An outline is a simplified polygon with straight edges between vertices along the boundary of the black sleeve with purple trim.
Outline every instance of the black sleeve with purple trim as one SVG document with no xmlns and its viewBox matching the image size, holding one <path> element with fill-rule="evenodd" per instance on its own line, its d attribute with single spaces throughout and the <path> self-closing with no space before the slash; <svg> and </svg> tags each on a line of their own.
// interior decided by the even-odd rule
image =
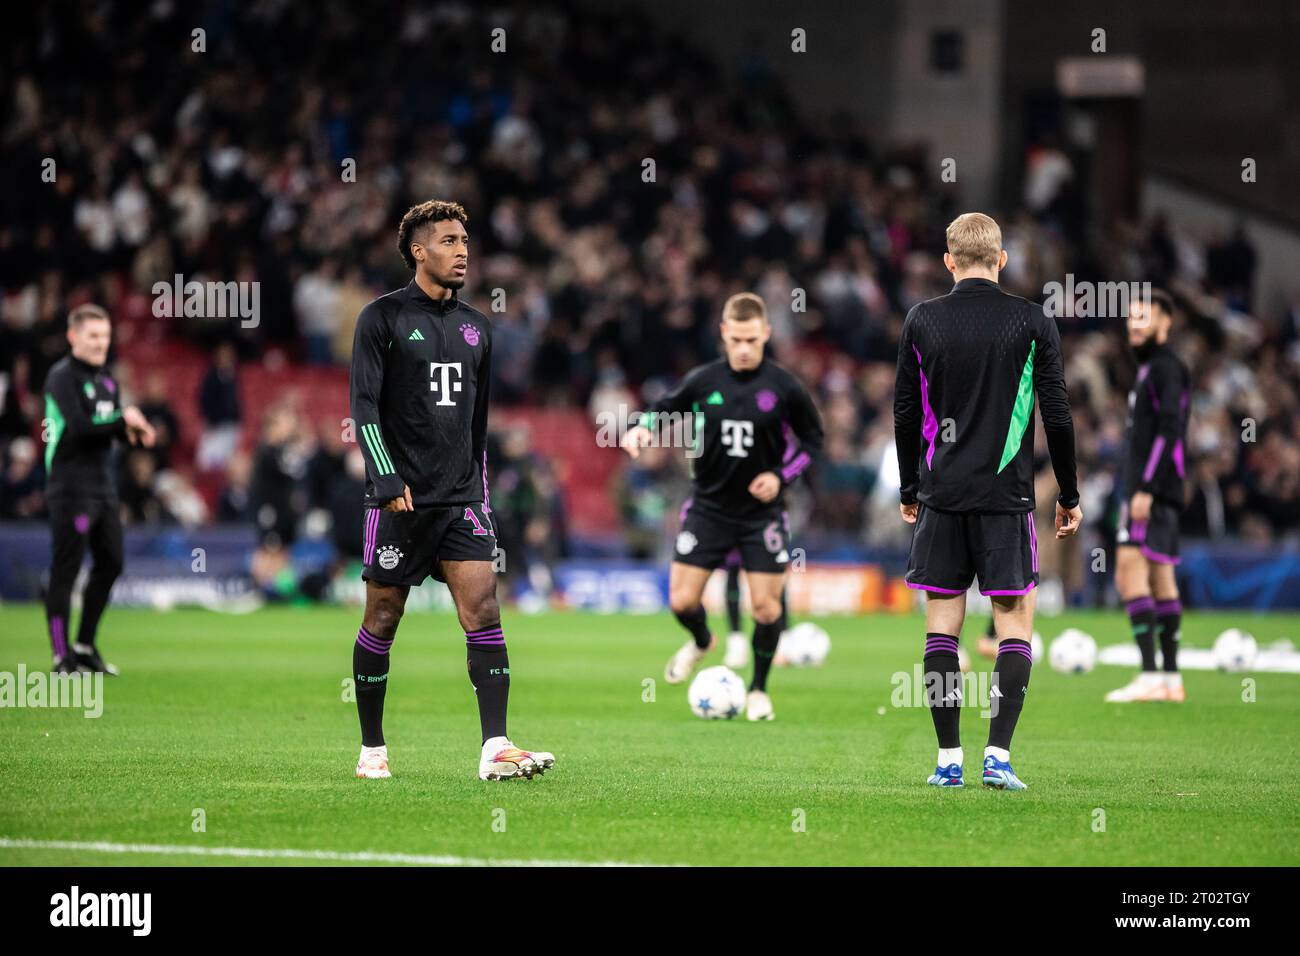
<svg viewBox="0 0 1300 956">
<path fill-rule="evenodd" d="M 919 357 L 911 341 L 912 319 L 916 312 L 916 306 L 909 313 L 904 323 L 900 340 L 895 383 L 894 412 L 895 441 L 900 475 L 900 501 L 904 504 L 913 504 L 917 502 L 923 409 L 920 393 L 920 368 Z"/>
<path fill-rule="evenodd" d="M 790 374 L 785 396 L 786 414 L 783 428 L 786 444 L 778 474 L 784 488 L 802 475 L 807 479 L 808 470 L 815 464 L 821 452 L 823 440 L 823 428 L 820 415 L 809 392 L 795 376 Z"/>
<path fill-rule="evenodd" d="M 1127 495 L 1142 490 L 1180 509 L 1184 506 L 1185 440 L 1188 418 L 1190 377 L 1183 363 L 1168 346 L 1159 346 L 1139 369 L 1137 380 L 1131 393 L 1124 481 Z"/>
</svg>

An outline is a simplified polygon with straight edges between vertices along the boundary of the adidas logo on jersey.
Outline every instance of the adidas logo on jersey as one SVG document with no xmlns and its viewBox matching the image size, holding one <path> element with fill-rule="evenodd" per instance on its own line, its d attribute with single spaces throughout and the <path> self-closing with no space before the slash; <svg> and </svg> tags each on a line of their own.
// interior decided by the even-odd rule
<svg viewBox="0 0 1300 956">
<path fill-rule="evenodd" d="M 706 404 L 713 405 L 720 405 L 724 404 L 724 399 L 720 391 L 716 390 L 710 394 L 706 400 Z"/>
<path fill-rule="evenodd" d="M 426 339 L 418 329 L 417 329 L 412 331 L 412 332 L 408 338 L 408 340 L 413 341 L 422 341 Z"/>
</svg>

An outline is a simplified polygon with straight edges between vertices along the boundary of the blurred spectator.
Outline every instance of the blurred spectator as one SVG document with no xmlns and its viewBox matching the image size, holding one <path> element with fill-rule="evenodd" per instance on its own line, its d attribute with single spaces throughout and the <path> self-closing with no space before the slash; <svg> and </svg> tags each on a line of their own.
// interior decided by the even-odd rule
<svg viewBox="0 0 1300 956">
<path fill-rule="evenodd" d="M 238 439 L 242 415 L 239 395 L 236 353 L 233 344 L 226 342 L 218 346 L 213 357 L 213 363 L 204 377 L 200 386 L 199 407 L 204 423 L 204 430 L 197 449 L 196 464 L 202 470 L 215 470 L 223 467 L 234 451 Z"/>
<path fill-rule="evenodd" d="M 0 482 L 0 519 L 11 520 L 39 518 L 44 512 L 44 472 L 39 463 L 36 445 L 29 437 L 19 437 L 9 443 L 3 462 L 3 478 Z"/>
</svg>

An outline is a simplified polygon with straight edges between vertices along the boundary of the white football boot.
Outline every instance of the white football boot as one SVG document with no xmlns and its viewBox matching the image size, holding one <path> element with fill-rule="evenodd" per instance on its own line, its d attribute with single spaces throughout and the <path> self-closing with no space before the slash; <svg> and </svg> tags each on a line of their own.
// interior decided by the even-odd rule
<svg viewBox="0 0 1300 956">
<path fill-rule="evenodd" d="M 769 696 L 766 692 L 758 690 L 752 690 L 748 692 L 745 711 L 747 720 L 756 722 L 764 720 L 769 721 L 774 719 L 774 710 Z"/>
<path fill-rule="evenodd" d="M 1108 693 L 1105 698 L 1105 702 L 1164 702 L 1171 698 L 1163 676 L 1160 672 L 1141 672 L 1129 684 Z"/>
<path fill-rule="evenodd" d="M 666 665 L 664 677 L 666 682 L 670 684 L 679 684 L 685 682 L 696 667 L 713 648 L 716 644 L 716 638 L 711 635 L 708 647 L 702 649 L 697 646 L 693 638 L 688 640 L 670 659 Z"/>
<path fill-rule="evenodd" d="M 746 635 L 740 632 L 734 632 L 727 636 L 724 666 L 738 671 L 747 667 L 750 661 L 750 640 Z"/>
<path fill-rule="evenodd" d="M 486 781 L 519 778 L 530 779 L 534 776 L 540 776 L 555 764 L 554 754 L 546 752 L 530 752 L 518 748 L 505 737 L 494 737 L 485 742 L 482 747 L 479 769 L 479 778 Z"/>
<path fill-rule="evenodd" d="M 355 774 L 356 778 L 375 779 L 384 779 L 392 777 L 388 765 L 388 758 L 386 745 L 376 747 L 362 747 Z"/>
</svg>

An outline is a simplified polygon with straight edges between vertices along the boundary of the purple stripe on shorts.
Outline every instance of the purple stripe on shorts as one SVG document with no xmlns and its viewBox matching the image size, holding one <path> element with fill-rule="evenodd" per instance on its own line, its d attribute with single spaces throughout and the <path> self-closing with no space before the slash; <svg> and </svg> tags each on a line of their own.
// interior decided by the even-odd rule
<svg viewBox="0 0 1300 956">
<path fill-rule="evenodd" d="M 1181 601 L 1178 598 L 1173 600 L 1156 602 L 1154 609 L 1157 616 L 1166 616 L 1181 613 L 1182 609 Z"/>
<path fill-rule="evenodd" d="M 1007 589 L 985 590 L 981 589 L 980 593 L 985 596 L 1017 596 L 1026 594 L 1036 587 L 1036 582 L 1032 582 L 1025 587 L 1018 589 Z"/>
<path fill-rule="evenodd" d="M 908 588 L 933 592 L 951 595 L 958 595 L 966 593 L 966 589 L 961 589 L 957 590 L 910 582 L 904 582 Z"/>
<path fill-rule="evenodd" d="M 1126 603 L 1126 610 L 1130 616 L 1154 610 L 1155 603 L 1152 597 L 1148 596 L 1143 596 L 1134 599 Z"/>
<path fill-rule="evenodd" d="M 1039 564 L 1036 531 L 1032 513 L 1026 513 L 1030 540 L 1031 556 L 1031 570 L 1036 573 L 1039 571 Z"/>
<path fill-rule="evenodd" d="M 1185 478 L 1185 455 L 1183 441 L 1180 439 L 1176 441 L 1172 454 L 1172 459 L 1174 463 L 1177 475 L 1181 479 Z"/>
<path fill-rule="evenodd" d="M 1181 558 L 1176 556 L 1169 555 L 1157 552 L 1143 544 L 1140 548 L 1141 553 L 1149 560 L 1163 564 L 1176 565 L 1181 562 Z"/>
<path fill-rule="evenodd" d="M 358 632 L 356 643 L 360 645 L 367 650 L 379 654 L 388 654 L 395 639 L 384 639 L 374 636 L 362 626 Z"/>
</svg>

